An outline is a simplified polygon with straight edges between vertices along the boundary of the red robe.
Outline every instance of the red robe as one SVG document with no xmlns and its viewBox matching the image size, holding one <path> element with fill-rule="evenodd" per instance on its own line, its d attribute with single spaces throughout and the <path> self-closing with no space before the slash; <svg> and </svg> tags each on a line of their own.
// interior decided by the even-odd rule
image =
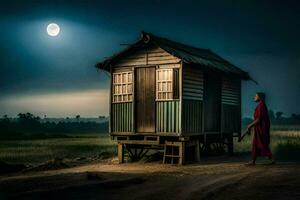
<svg viewBox="0 0 300 200">
<path fill-rule="evenodd" d="M 260 101 L 257 106 L 255 110 L 254 116 L 254 120 L 259 119 L 258 123 L 254 126 L 254 132 L 252 144 L 252 159 L 255 160 L 257 156 L 266 156 L 268 157 L 273 156 L 269 147 L 270 141 L 270 122 L 267 108 L 264 102 Z"/>
</svg>

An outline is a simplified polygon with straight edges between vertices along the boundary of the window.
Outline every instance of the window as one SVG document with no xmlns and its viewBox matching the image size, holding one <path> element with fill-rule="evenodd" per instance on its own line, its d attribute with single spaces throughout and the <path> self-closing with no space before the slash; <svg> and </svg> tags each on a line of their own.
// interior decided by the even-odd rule
<svg viewBox="0 0 300 200">
<path fill-rule="evenodd" d="M 119 73 L 113 73 L 113 102 L 128 102 L 132 101 L 133 85 L 133 81 L 132 72 L 123 72 Z"/>
<path fill-rule="evenodd" d="M 179 97 L 179 84 L 178 86 L 179 80 L 179 70 L 177 69 L 157 69 L 156 72 L 156 99 L 159 100 L 167 100 L 178 99 Z"/>
</svg>

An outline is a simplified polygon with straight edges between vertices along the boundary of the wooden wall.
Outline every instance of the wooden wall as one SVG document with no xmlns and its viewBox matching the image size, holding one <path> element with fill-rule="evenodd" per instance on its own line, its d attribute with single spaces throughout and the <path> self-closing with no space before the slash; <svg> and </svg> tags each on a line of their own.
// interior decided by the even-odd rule
<svg viewBox="0 0 300 200">
<path fill-rule="evenodd" d="M 132 102 L 129 102 L 125 103 L 113 103 L 111 109 L 111 132 L 132 132 L 133 130 L 133 104 Z"/>
<path fill-rule="evenodd" d="M 181 131 L 183 135 L 194 134 L 201 134 L 203 130 L 207 133 L 212 132 L 216 133 L 221 131 L 225 133 L 240 132 L 241 126 L 241 80 L 228 76 L 218 74 L 205 71 L 199 66 L 184 64 L 180 72 L 182 72 L 180 81 L 182 85 L 181 92 L 181 99 L 174 101 L 156 101 L 155 116 L 156 120 L 155 125 L 157 133 L 177 133 Z M 133 110 L 133 102 L 128 103 L 122 103 L 112 104 L 111 111 L 111 128 L 113 132 L 133 132 L 134 117 Z M 180 68 L 180 64 L 178 63 L 178 59 L 174 59 L 172 56 L 160 49 L 156 48 L 146 50 L 142 50 L 129 57 L 132 58 L 141 59 L 136 57 L 144 52 L 149 55 L 159 55 L 164 58 L 156 64 L 158 68 Z M 134 59 L 129 59 L 132 62 L 130 66 L 126 66 L 130 63 L 123 64 L 128 61 L 128 58 L 121 61 L 119 65 L 113 67 L 113 72 L 132 71 L 134 67 L 141 67 L 145 65 L 134 65 L 139 62 Z M 164 64 L 164 61 L 169 62 Z M 144 64 L 147 63 L 145 59 Z M 171 61 L 175 63 L 168 63 Z"/>
<path fill-rule="evenodd" d="M 197 133 L 198 134 L 202 133 L 202 108 L 203 104 L 202 101 L 196 100 L 189 100 L 185 99 L 187 100 L 183 100 L 182 105 L 182 129 L 183 135 L 189 134 L 193 134 Z"/>
<path fill-rule="evenodd" d="M 227 76 L 224 75 L 222 79 L 222 118 L 221 116 L 222 122 L 222 132 L 225 133 L 240 133 L 241 129 L 241 80 L 233 77 Z"/>
<path fill-rule="evenodd" d="M 179 100 L 176 100 L 172 101 L 157 101 L 156 104 L 156 131 L 159 133 L 177 133 L 179 132 L 180 124 L 180 110 L 179 108 L 180 104 Z"/>
<path fill-rule="evenodd" d="M 182 86 L 183 99 L 194 100 L 198 100 L 202 101 L 203 99 L 204 79 L 203 72 L 199 65 L 197 66 L 185 64 L 183 67 L 182 72 L 183 81 Z"/>
<path fill-rule="evenodd" d="M 239 133 L 240 131 L 241 126 L 241 122 L 240 107 L 231 105 L 223 104 L 222 107 L 222 132 L 225 133 Z"/>
<path fill-rule="evenodd" d="M 156 103 L 156 130 L 158 134 L 171 133 L 179 133 L 180 129 L 181 116 L 180 113 L 180 99 L 175 99 L 173 100 L 157 100 Z M 175 68 L 179 69 L 181 68 L 181 64 L 176 63 L 178 64 L 160 64 L 158 65 L 158 69 L 162 69 L 164 68 L 171 69 Z M 181 78 L 179 75 L 179 83 L 177 83 L 180 87 Z M 179 73 L 181 73 L 181 70 L 179 70 Z"/>
<path fill-rule="evenodd" d="M 131 67 L 113 67 L 112 71 L 113 73 L 126 72 L 133 71 L 133 68 Z"/>
<path fill-rule="evenodd" d="M 134 128 L 133 127 L 134 114 L 133 116 L 133 102 L 132 102 L 112 103 L 112 97 L 110 100 L 111 105 L 110 110 L 111 108 L 110 115 L 110 131 L 115 133 L 116 132 L 133 132 Z M 113 73 L 126 72 L 132 71 L 132 67 L 120 67 L 118 68 L 113 68 L 112 71 Z"/>
<path fill-rule="evenodd" d="M 131 71 L 137 68 L 156 65 L 157 68 L 181 68 L 181 60 L 168 53 L 162 49 L 154 46 L 149 46 L 151 47 L 141 49 L 137 49 L 122 58 L 112 66 L 112 72 L 120 72 Z M 158 134 L 173 133 L 178 133 L 180 130 L 180 122 L 181 118 L 180 111 L 180 99 L 167 101 L 163 100 L 164 101 L 159 100 L 155 102 L 155 129 Z M 137 127 L 132 127 L 136 122 L 135 116 L 134 112 L 141 114 L 145 114 L 145 112 L 140 113 L 142 111 L 136 107 L 136 104 L 135 100 L 129 104 L 130 103 L 112 103 L 111 110 L 111 128 L 112 132 L 134 132 L 134 128 L 137 133 Z M 125 120 L 121 117 L 125 117 L 127 116 L 132 118 L 129 120 Z M 133 73 L 134 75 L 133 79 L 136 81 L 136 73 Z M 153 85 L 157 84 L 154 80 Z M 134 86 L 135 90 L 138 88 Z M 179 81 L 181 83 L 181 77 Z M 137 98 L 135 94 L 134 98 Z M 180 85 L 182 84 L 176 83 Z"/>
<path fill-rule="evenodd" d="M 222 103 L 228 105 L 232 105 L 239 106 L 240 104 L 240 87 L 241 81 L 238 79 L 231 77 L 226 76 L 224 75 L 222 79 Z"/>
<path fill-rule="evenodd" d="M 158 47 L 152 46 L 149 47 L 140 49 L 137 49 L 129 54 L 129 55 L 120 60 L 116 63 L 114 65 L 115 67 L 124 66 L 132 66 L 149 65 L 170 64 L 175 63 L 179 63 L 180 59 L 170 54 L 162 49 Z"/>
<path fill-rule="evenodd" d="M 198 65 L 184 64 L 182 70 L 182 135 L 197 134 L 202 134 L 202 118 L 203 102 L 204 80 L 203 69 Z"/>
<path fill-rule="evenodd" d="M 211 71 L 205 73 L 205 77 L 204 102 L 204 132 L 209 133 L 216 133 L 220 132 L 221 128 L 221 78 L 220 74 L 217 73 L 213 71 Z"/>
</svg>

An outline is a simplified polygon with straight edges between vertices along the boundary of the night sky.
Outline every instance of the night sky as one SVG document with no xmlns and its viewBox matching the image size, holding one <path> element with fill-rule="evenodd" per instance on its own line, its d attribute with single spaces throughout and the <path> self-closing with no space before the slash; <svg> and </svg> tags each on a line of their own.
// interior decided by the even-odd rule
<svg viewBox="0 0 300 200">
<path fill-rule="evenodd" d="M 300 113 L 300 53 L 300 2 L 294 1 L 161 1 L 89 1 L 0 1 L 0 22 L 1 28 L 0 45 L 0 116 L 7 114 L 12 117 L 21 112 L 30 112 L 40 116 L 59 117 L 74 116 L 78 113 L 82 116 L 91 116 L 108 115 L 109 77 L 104 73 L 95 69 L 95 64 L 123 48 L 120 44 L 135 42 L 142 30 L 177 41 L 202 48 L 208 48 L 247 72 L 260 84 L 258 86 L 249 81 L 243 82 L 243 116 L 251 116 L 254 108 L 253 97 L 256 91 L 266 92 L 268 107 L 276 111 L 282 111 L 288 116 L 292 113 Z M 56 37 L 49 36 L 46 31 L 46 26 L 52 22 L 57 23 L 61 29 L 60 34 Z"/>
</svg>

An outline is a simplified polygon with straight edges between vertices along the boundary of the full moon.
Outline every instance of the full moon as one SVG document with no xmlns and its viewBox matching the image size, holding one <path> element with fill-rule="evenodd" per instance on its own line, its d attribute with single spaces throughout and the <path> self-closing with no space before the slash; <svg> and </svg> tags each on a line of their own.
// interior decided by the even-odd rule
<svg viewBox="0 0 300 200">
<path fill-rule="evenodd" d="M 58 24 L 54 23 L 50 23 L 47 27 L 47 31 L 48 35 L 49 35 L 53 37 L 57 36 L 58 35 L 60 31 L 60 26 L 59 28 Z"/>
</svg>

